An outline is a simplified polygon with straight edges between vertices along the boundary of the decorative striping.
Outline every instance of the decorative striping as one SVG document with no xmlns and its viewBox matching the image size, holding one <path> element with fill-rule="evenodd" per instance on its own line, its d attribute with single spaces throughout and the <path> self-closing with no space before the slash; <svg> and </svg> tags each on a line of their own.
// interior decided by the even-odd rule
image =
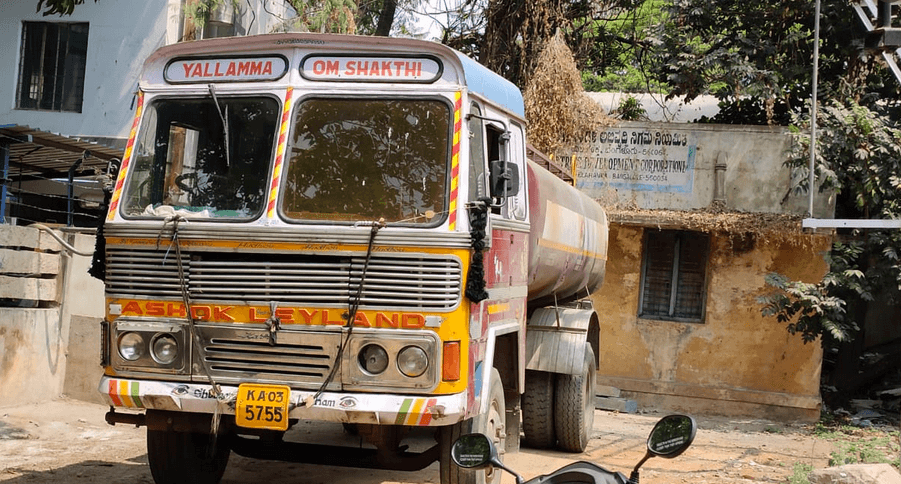
<svg viewBox="0 0 901 484">
<path fill-rule="evenodd" d="M 459 162 L 460 142 L 462 122 L 462 93 L 458 90 L 453 97 L 455 97 L 454 114 L 454 127 L 451 164 L 451 185 L 449 205 L 449 228 L 452 232 L 456 229 L 457 211 L 457 203 L 459 183 Z"/>
<path fill-rule="evenodd" d="M 133 156 L 133 150 L 136 139 L 137 129 L 143 108 L 144 95 L 143 91 L 138 90 L 137 104 L 133 123 L 118 175 L 113 195 L 112 195 L 107 217 L 110 221 L 114 219 L 121 196 L 124 183 L 128 168 Z"/>
<path fill-rule="evenodd" d="M 395 425 L 422 426 L 426 426 L 430 424 L 432 419 L 431 408 L 438 400 L 434 398 L 429 399 L 423 398 L 412 398 L 408 399 L 404 399 L 398 411 L 395 421 Z"/>
<path fill-rule="evenodd" d="M 283 111 L 280 125 L 275 164 L 271 184 L 267 210 L 267 218 L 272 219 L 275 217 L 275 209 L 284 157 L 286 146 L 290 112 L 293 93 L 293 87 L 288 87 L 286 92 Z"/>
</svg>

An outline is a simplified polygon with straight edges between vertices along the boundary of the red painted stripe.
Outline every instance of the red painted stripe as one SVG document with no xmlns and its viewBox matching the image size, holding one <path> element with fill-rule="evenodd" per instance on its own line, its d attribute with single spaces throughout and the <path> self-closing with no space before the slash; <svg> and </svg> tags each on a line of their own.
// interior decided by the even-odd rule
<svg viewBox="0 0 901 484">
<path fill-rule="evenodd" d="M 422 417 L 418 425 L 426 426 L 431 422 L 432 416 L 430 409 L 436 402 L 438 400 L 433 398 L 428 400 L 423 411 Z"/>
<path fill-rule="evenodd" d="M 109 382 L 109 391 L 108 393 L 114 405 L 119 406 L 124 406 L 121 400 L 118 395 L 118 385 L 116 380 L 111 379 Z"/>
</svg>

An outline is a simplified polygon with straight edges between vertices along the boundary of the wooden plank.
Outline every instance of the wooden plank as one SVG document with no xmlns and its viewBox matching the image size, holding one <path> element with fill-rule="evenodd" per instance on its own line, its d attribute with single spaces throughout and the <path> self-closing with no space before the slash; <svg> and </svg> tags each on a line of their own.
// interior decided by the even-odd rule
<svg viewBox="0 0 901 484">
<path fill-rule="evenodd" d="M 5 275 L 54 275 L 59 273 L 60 267 L 60 254 L 54 254 L 22 250 L 0 249 L 0 274 Z"/>
<path fill-rule="evenodd" d="M 56 279 L 44 279 L 30 278 L 12 277 L 0 275 L 0 298 L 18 299 L 22 299 L 44 301 L 56 301 L 58 295 Z"/>
</svg>

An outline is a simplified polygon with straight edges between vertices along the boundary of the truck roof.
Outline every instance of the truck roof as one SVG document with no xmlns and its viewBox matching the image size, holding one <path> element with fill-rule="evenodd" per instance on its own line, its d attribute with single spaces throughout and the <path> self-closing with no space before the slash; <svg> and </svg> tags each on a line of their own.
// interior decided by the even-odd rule
<svg viewBox="0 0 901 484">
<path fill-rule="evenodd" d="M 162 47 L 145 60 L 142 81 L 145 85 L 166 84 L 162 73 L 172 59 L 187 57 L 208 57 L 220 55 L 261 55 L 265 53 L 276 53 L 285 54 L 291 51 L 337 55 L 352 53 L 371 55 L 383 53 L 399 55 L 424 54 L 436 56 L 446 63 L 452 63 L 456 68 L 447 73 L 453 76 L 450 80 L 493 103 L 516 115 L 525 118 L 523 98 L 519 89 L 512 83 L 460 52 L 437 42 L 416 39 L 345 35 L 305 33 L 282 33 L 237 37 L 230 37 L 183 42 Z M 290 69 L 298 69 L 297 55 L 287 55 Z"/>
</svg>

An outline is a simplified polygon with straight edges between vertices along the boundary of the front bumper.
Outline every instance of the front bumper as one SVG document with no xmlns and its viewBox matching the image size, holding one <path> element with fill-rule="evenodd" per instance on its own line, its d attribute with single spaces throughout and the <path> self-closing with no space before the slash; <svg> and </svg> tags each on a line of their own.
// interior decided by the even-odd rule
<svg viewBox="0 0 901 484">
<path fill-rule="evenodd" d="M 323 392 L 311 407 L 306 407 L 303 402 L 316 392 L 292 390 L 289 405 L 289 418 L 348 423 L 419 426 L 443 426 L 456 423 L 464 419 L 467 400 L 465 392 L 451 395 L 432 396 L 373 393 L 353 393 Z M 234 414 L 238 387 L 231 385 L 221 385 L 222 398 L 218 399 L 211 393 L 212 387 L 207 384 L 185 383 L 116 378 L 103 376 L 98 390 L 109 405 L 122 408 L 163 410 L 211 414 L 218 410 L 225 414 Z"/>
</svg>

